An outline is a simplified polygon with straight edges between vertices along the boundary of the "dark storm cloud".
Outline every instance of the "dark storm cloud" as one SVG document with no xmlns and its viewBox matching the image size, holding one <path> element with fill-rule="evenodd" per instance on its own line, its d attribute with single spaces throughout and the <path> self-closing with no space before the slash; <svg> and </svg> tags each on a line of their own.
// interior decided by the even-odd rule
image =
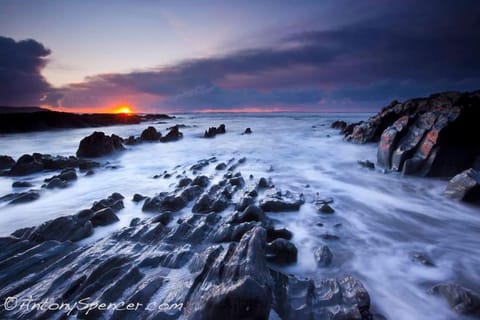
<svg viewBox="0 0 480 320">
<path fill-rule="evenodd" d="M 50 54 L 50 50 L 46 48 L 40 43 L 34 40 L 28 40 L 16 41 L 10 38 L 0 36 L 0 105 L 39 105 L 41 97 L 50 90 L 50 86 L 43 77 L 40 72 L 47 62 L 46 57 Z"/>
<path fill-rule="evenodd" d="M 161 97 L 158 102 L 159 106 L 187 110 L 224 108 L 254 105 L 317 105 L 324 99 L 349 100 L 369 103 L 424 94 L 437 90 L 460 89 L 473 89 L 479 85 L 480 65 L 480 4 L 468 1 L 442 3 L 428 2 L 417 4 L 410 2 L 403 6 L 397 4 L 391 11 L 365 21 L 355 23 L 332 30 L 313 30 L 291 35 L 282 39 L 275 47 L 238 51 L 224 56 L 186 61 L 170 67 L 126 74 L 101 75 L 90 78 L 84 83 L 62 89 L 65 105 L 79 105 L 101 101 L 102 97 L 137 92 Z M 373 2 L 377 5 L 390 5 L 390 2 Z"/>
</svg>

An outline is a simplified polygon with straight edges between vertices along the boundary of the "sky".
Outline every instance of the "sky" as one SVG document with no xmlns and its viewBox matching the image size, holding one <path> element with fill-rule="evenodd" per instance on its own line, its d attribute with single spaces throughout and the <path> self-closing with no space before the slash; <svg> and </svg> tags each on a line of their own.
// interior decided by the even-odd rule
<svg viewBox="0 0 480 320">
<path fill-rule="evenodd" d="M 0 0 L 0 105 L 17 106 L 46 106 L 57 110 L 79 112 L 106 112 L 126 105 L 138 112 L 292 111 L 345 112 L 377 111 L 394 99 L 399 100 L 450 90 L 472 91 L 480 88 L 480 1 L 472 0 L 417 1 L 405 0 L 313 0 L 285 1 L 281 0 L 243 1 L 198 0 L 194 1 L 114 0 L 96 1 Z"/>
</svg>

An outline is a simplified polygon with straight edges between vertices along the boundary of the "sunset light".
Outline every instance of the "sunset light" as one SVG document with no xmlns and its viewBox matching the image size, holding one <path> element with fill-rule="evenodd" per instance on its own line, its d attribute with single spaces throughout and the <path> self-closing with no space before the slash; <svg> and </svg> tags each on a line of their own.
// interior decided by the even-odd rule
<svg viewBox="0 0 480 320">
<path fill-rule="evenodd" d="M 116 109 L 114 113 L 123 114 L 131 114 L 132 112 L 132 111 L 131 107 L 127 106 L 123 105 L 125 106 L 121 106 Z"/>
</svg>

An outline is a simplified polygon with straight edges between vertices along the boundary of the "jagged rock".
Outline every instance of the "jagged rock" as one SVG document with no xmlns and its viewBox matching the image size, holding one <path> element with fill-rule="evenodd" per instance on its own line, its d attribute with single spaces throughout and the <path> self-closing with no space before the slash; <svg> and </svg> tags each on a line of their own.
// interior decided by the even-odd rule
<svg viewBox="0 0 480 320">
<path fill-rule="evenodd" d="M 214 137 L 218 134 L 225 134 L 226 132 L 226 128 L 224 124 L 222 124 L 218 127 L 211 127 L 207 130 L 205 131 L 204 136 L 206 138 L 210 138 Z"/>
<path fill-rule="evenodd" d="M 329 266 L 330 265 L 332 261 L 333 255 L 328 246 L 324 245 L 321 246 L 314 250 L 314 256 L 318 266 L 323 267 Z"/>
<path fill-rule="evenodd" d="M 26 181 L 15 181 L 14 183 L 13 181 L 12 187 L 15 188 L 25 188 L 32 187 L 32 184 L 30 182 Z"/>
<path fill-rule="evenodd" d="M 129 136 L 128 138 L 124 140 L 125 144 L 128 145 L 135 145 L 141 142 L 141 139 L 134 136 Z"/>
<path fill-rule="evenodd" d="M 293 236 L 292 232 L 284 228 L 278 229 L 276 229 L 272 226 L 268 227 L 267 228 L 267 242 L 271 242 L 275 240 L 276 239 L 280 238 L 288 240 L 291 240 Z M 262 221 L 264 220 L 260 220 L 258 221 Z"/>
<path fill-rule="evenodd" d="M 471 315 L 476 316 L 480 315 L 480 296 L 479 294 L 461 286 L 457 284 L 453 283 L 446 283 L 435 285 L 432 289 L 432 293 L 443 296 L 447 301 L 451 308 L 456 312 L 463 315 Z"/>
<path fill-rule="evenodd" d="M 173 126 L 167 134 L 166 136 L 160 138 L 160 141 L 163 142 L 169 142 L 176 141 L 183 138 L 183 133 L 180 132 L 178 126 Z"/>
<path fill-rule="evenodd" d="M 38 191 L 32 190 L 25 192 L 8 194 L 8 195 L 1 197 L 0 196 L 0 201 L 9 201 L 9 204 L 20 204 L 34 201 L 38 199 L 39 199 L 40 195 Z"/>
<path fill-rule="evenodd" d="M 480 154 L 480 142 L 477 138 L 476 126 L 480 119 L 480 91 L 470 92 L 471 93 L 449 92 L 431 95 L 427 98 L 420 98 L 408 100 L 403 103 L 395 101 L 368 120 L 354 126 L 352 133 L 345 136 L 349 140 L 360 143 L 380 141 L 377 154 L 378 164 L 382 167 L 409 174 L 428 176 L 450 177 L 474 165 Z"/>
<path fill-rule="evenodd" d="M 149 142 L 155 141 L 159 141 L 161 137 L 161 133 L 158 132 L 155 127 L 150 126 L 142 132 L 140 138 L 141 141 L 151 141 Z"/>
<path fill-rule="evenodd" d="M 91 158 L 104 156 L 112 153 L 116 151 L 124 150 L 121 138 L 113 134 L 110 137 L 103 132 L 95 132 L 81 140 L 76 154 L 78 157 L 82 157 Z"/>
<path fill-rule="evenodd" d="M 369 309 L 370 307 L 370 298 L 367 291 L 359 281 L 350 276 L 346 276 L 340 279 L 325 279 L 321 280 L 313 279 L 301 279 L 294 276 L 288 276 L 281 273 L 272 271 L 272 275 L 276 284 L 275 291 L 275 303 L 274 308 L 283 319 L 326 319 L 330 320 L 339 319 L 359 320 L 372 319 Z"/>
<path fill-rule="evenodd" d="M 9 169 L 14 166 L 16 162 L 15 161 L 12 157 L 5 155 L 0 155 L 0 170 L 1 170 Z"/>
<path fill-rule="evenodd" d="M 239 203 L 236 204 L 236 210 L 241 211 L 245 210 L 248 206 L 254 204 L 255 200 L 253 197 L 249 196 L 245 196 L 240 199 Z"/>
<path fill-rule="evenodd" d="M 252 134 L 252 132 L 251 128 L 246 128 L 243 134 Z"/>
<path fill-rule="evenodd" d="M 450 180 L 445 191 L 445 195 L 450 198 L 463 201 L 475 203 L 480 203 L 480 173 L 475 170 L 471 168 L 457 175 Z"/>
</svg>

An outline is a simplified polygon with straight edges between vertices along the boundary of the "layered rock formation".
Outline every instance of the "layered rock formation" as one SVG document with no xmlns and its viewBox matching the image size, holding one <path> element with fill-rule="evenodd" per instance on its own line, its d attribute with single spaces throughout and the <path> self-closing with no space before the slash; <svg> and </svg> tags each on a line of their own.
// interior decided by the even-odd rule
<svg viewBox="0 0 480 320">
<path fill-rule="evenodd" d="M 435 94 L 427 98 L 420 98 L 408 100 L 402 103 L 395 101 L 368 120 L 354 125 L 350 128 L 336 122 L 335 127 L 344 127 L 344 133 L 347 140 L 359 143 L 374 142 L 379 142 L 377 158 L 378 165 L 387 169 L 415 175 L 442 177 L 450 177 L 468 168 L 478 168 L 480 164 L 480 141 L 478 131 L 478 124 L 480 120 L 480 90 L 471 93 L 450 92 Z"/>
<path fill-rule="evenodd" d="M 85 319 L 283 319 L 371 319 L 369 295 L 360 282 L 349 276 L 338 278 L 300 278 L 278 271 L 277 264 L 294 263 L 297 249 L 289 239 L 293 236 L 287 229 L 275 229 L 275 222 L 256 204 L 275 201 L 274 209 L 294 210 L 303 203 L 300 196 L 289 192 L 274 191 L 271 195 L 265 193 L 265 178 L 253 187 L 238 182 L 242 175 L 228 172 L 215 185 L 205 176 L 181 179 L 173 191 L 145 198 L 137 195 L 135 201 L 144 201 L 144 206 L 155 216 L 142 220 L 136 218 L 126 227 L 101 240 L 89 245 L 80 245 L 75 243 L 91 234 L 94 227 L 115 222 L 115 212 L 123 207 L 122 196 L 115 194 L 74 215 L 54 219 L 36 227 L 18 230 L 8 237 L 0 238 L 0 300 L 14 296 L 20 301 L 33 297 L 37 301 L 53 298 L 56 303 L 94 302 L 109 305 L 124 302 L 140 306 L 134 310 L 90 309 L 59 310 L 16 308 L 10 310 L 0 309 L 0 317 L 6 319 L 80 318 Z M 190 202 L 197 207 L 194 212 L 176 217 Z M 246 197 L 251 198 L 250 204 L 240 211 L 233 208 L 243 208 L 242 200 Z"/>
</svg>

